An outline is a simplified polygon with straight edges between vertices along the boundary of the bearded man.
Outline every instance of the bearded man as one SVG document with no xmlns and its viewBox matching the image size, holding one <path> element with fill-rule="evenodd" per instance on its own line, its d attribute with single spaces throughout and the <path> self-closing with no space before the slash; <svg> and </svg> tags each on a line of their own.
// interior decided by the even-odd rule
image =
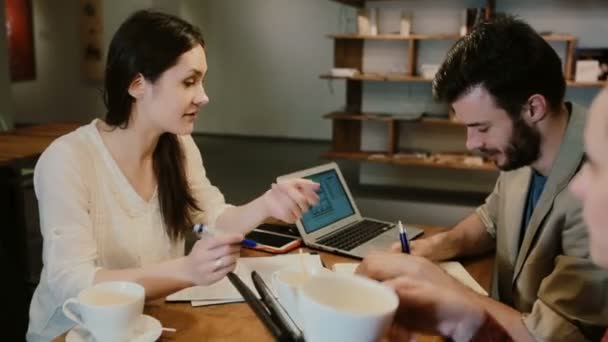
<svg viewBox="0 0 608 342">
<path fill-rule="evenodd" d="M 461 293 L 461 298 L 476 298 L 477 304 L 506 329 L 514 340 L 569 341 L 599 340 L 608 322 L 606 315 L 608 273 L 594 265 L 589 257 L 589 241 L 582 215 L 581 204 L 568 190 L 568 185 L 584 161 L 583 137 L 586 109 L 564 100 L 565 84 L 560 58 L 548 43 L 527 24 L 511 17 L 479 24 L 470 34 L 459 40 L 449 52 L 433 83 L 433 89 L 436 96 L 450 105 L 455 115 L 467 128 L 467 149 L 482 153 L 502 171 L 493 191 L 476 211 L 448 231 L 411 243 L 411 255 L 384 253 L 372 254 L 363 261 L 357 272 L 379 280 L 387 280 L 402 277 L 430 282 L 437 286 L 450 287 L 450 293 Z M 436 261 L 484 253 L 495 250 L 496 257 L 491 298 L 468 296 L 465 288 L 447 279 L 438 268 L 427 266 L 425 259 Z"/>
</svg>

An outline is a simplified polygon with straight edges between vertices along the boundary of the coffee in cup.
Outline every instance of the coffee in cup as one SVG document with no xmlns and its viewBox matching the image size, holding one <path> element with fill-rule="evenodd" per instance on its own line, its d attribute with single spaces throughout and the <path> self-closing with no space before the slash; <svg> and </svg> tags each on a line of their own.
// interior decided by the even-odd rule
<svg viewBox="0 0 608 342">
<path fill-rule="evenodd" d="M 398 297 L 392 289 L 376 281 L 355 274 L 339 274 L 332 273 L 313 276 L 300 287 L 298 295 L 298 308 L 302 323 L 301 327 L 307 342 L 334 341 L 365 342 L 377 341 L 383 337 L 387 332 L 399 303 Z"/>
<path fill-rule="evenodd" d="M 324 273 L 331 273 L 331 271 L 325 268 L 319 267 L 304 270 L 300 267 L 292 266 L 278 270 L 272 274 L 272 286 L 277 296 L 279 302 L 294 322 L 299 328 L 303 324 L 299 314 L 298 303 L 298 291 L 301 286 L 313 276 Z"/>
<path fill-rule="evenodd" d="M 140 285 L 135 283 L 122 281 L 100 283 L 81 291 L 76 298 L 69 298 L 63 305 L 63 311 L 66 317 L 85 328 L 100 342 L 118 342 L 127 341 L 136 322 L 143 313 L 143 309 L 145 298 L 145 289 Z"/>
</svg>

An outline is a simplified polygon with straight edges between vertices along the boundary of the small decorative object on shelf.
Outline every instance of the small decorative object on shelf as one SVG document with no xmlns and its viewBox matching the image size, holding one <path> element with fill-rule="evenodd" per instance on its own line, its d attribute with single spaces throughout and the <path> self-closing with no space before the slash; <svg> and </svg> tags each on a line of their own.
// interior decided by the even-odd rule
<svg viewBox="0 0 608 342">
<path fill-rule="evenodd" d="M 400 25 L 400 35 L 405 36 L 410 36 L 410 35 L 412 31 L 412 14 L 411 12 L 406 10 L 402 10 L 401 12 Z"/>
<path fill-rule="evenodd" d="M 370 8 L 369 11 L 370 32 L 369 34 L 374 36 L 378 34 L 378 27 L 379 13 L 379 9 L 377 8 Z"/>
<path fill-rule="evenodd" d="M 600 63 L 598 60 L 579 60 L 576 62 L 575 77 L 575 82 L 590 82 L 597 81 L 599 76 L 601 72 Z"/>
<path fill-rule="evenodd" d="M 438 71 L 440 66 L 441 65 L 435 64 L 422 64 L 420 68 L 421 72 L 421 76 L 426 79 L 433 79 Z"/>
<path fill-rule="evenodd" d="M 484 20 L 486 9 L 484 8 L 468 8 L 463 11 L 462 17 L 462 21 L 460 31 L 460 36 L 464 36 L 478 23 Z"/>
<path fill-rule="evenodd" d="M 589 82 L 606 81 L 608 76 L 608 48 L 577 48 L 575 54 L 576 63 L 575 74 L 575 82 Z"/>
<path fill-rule="evenodd" d="M 369 11 L 366 9 L 359 9 L 357 15 L 357 31 L 360 36 L 370 35 L 371 30 L 370 25 Z"/>
<path fill-rule="evenodd" d="M 334 77 L 350 78 L 353 77 L 358 74 L 359 70 L 352 68 L 332 68 L 330 71 L 330 75 Z"/>
</svg>

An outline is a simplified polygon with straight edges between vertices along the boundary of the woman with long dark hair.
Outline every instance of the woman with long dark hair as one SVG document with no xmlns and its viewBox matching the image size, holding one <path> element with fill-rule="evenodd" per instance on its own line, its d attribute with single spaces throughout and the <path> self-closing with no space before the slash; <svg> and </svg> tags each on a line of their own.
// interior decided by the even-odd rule
<svg viewBox="0 0 608 342">
<path fill-rule="evenodd" d="M 103 121 L 98 119 L 55 141 L 41 156 L 35 169 L 34 182 L 40 209 L 41 230 L 44 238 L 43 255 L 44 264 L 40 282 L 31 302 L 28 340 L 50 340 L 68 330 L 74 324 L 63 315 L 61 306 L 67 298 L 76 296 L 80 290 L 102 281 L 123 280 L 138 282 L 145 287 L 147 298 L 157 298 L 188 286 L 212 284 L 234 269 L 243 235 L 271 216 L 290 223 L 296 221 L 308 207 L 318 201 L 317 183 L 301 179 L 275 184 L 260 197 L 242 206 L 227 205 L 222 194 L 207 179 L 199 150 L 190 135 L 199 109 L 209 102 L 203 86 L 207 68 L 204 42 L 198 29 L 177 17 L 157 12 L 139 11 L 127 19 L 116 32 L 110 45 L 106 66 L 104 101 L 108 110 Z M 189 255 L 184 255 L 184 237 L 196 222 L 214 228 L 214 234 L 197 241 Z"/>
</svg>

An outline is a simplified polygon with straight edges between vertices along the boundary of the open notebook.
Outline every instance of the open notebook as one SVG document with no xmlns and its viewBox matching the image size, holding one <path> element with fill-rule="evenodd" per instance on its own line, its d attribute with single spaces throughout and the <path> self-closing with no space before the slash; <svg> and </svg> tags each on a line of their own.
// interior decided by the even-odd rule
<svg viewBox="0 0 608 342">
<path fill-rule="evenodd" d="M 439 262 L 439 266 L 446 271 L 450 275 L 458 280 L 463 284 L 468 287 L 480 294 L 487 296 L 488 294 L 486 290 L 478 283 L 475 280 L 466 270 L 461 263 L 455 261 Z M 338 263 L 334 265 L 334 272 L 354 273 L 359 263 Z"/>
<path fill-rule="evenodd" d="M 305 266 L 309 269 L 316 269 L 322 267 L 320 256 L 316 254 L 303 253 L 301 257 L 300 254 L 292 254 L 263 257 L 249 257 L 239 258 L 234 273 L 238 275 L 243 282 L 251 289 L 255 292 L 255 288 L 251 280 L 251 272 L 255 270 L 262 278 L 265 283 L 269 285 L 272 284 L 271 277 L 272 273 L 280 269 L 292 266 L 297 267 L 301 266 L 301 258 L 303 258 Z M 240 294 L 227 278 L 224 278 L 217 283 L 207 286 L 197 286 L 186 288 L 170 295 L 165 299 L 168 301 L 191 301 L 193 306 L 201 306 L 245 301 Z"/>
</svg>

